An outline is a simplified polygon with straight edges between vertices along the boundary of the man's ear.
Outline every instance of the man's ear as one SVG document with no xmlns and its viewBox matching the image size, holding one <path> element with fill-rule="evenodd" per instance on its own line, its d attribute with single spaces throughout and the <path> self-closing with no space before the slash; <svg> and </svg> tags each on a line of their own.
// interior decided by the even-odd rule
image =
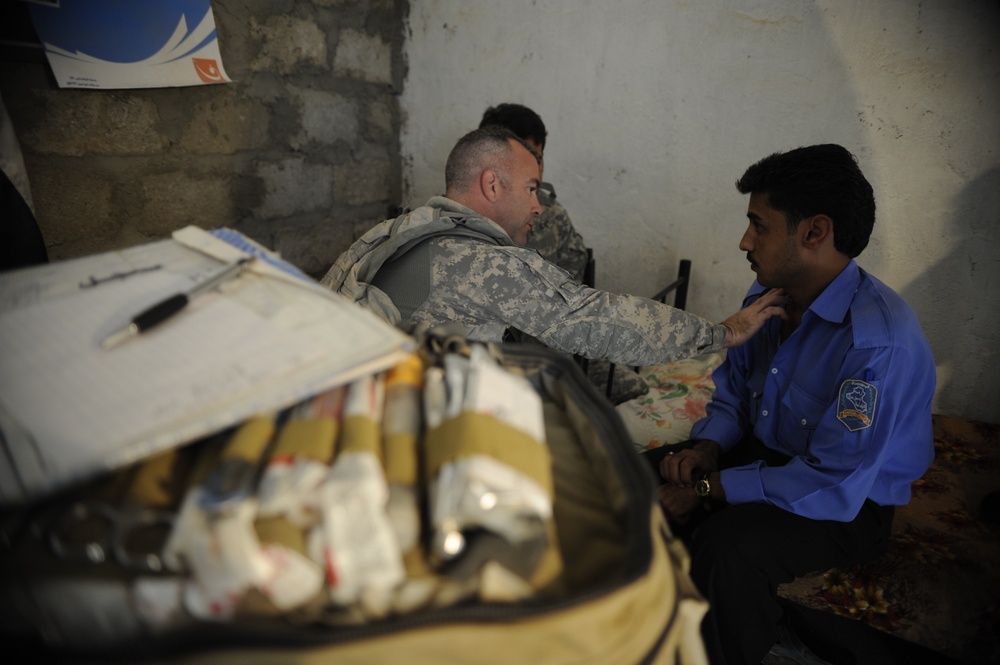
<svg viewBox="0 0 1000 665">
<path fill-rule="evenodd" d="M 481 191 L 484 197 L 492 203 L 496 202 L 499 195 L 499 178 L 497 172 L 492 169 L 487 169 L 482 172 L 479 181 Z"/>
<path fill-rule="evenodd" d="M 818 214 L 806 219 L 802 221 L 803 243 L 806 248 L 814 249 L 819 247 L 828 241 L 832 244 L 834 236 L 833 220 L 824 214 Z"/>
</svg>

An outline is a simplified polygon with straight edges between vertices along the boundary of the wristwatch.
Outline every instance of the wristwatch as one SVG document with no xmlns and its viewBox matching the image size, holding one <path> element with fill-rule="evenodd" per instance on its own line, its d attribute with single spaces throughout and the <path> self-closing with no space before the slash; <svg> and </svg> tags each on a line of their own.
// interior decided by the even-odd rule
<svg viewBox="0 0 1000 665">
<path fill-rule="evenodd" d="M 694 487 L 697 495 L 702 498 L 710 498 L 711 486 L 709 480 L 710 472 L 706 470 L 699 480 L 697 480 Z"/>
</svg>

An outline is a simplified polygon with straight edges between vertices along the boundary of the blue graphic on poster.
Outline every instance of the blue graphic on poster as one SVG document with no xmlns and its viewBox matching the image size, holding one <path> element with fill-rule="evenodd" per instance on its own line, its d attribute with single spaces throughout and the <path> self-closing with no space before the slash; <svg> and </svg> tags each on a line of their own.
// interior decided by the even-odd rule
<svg viewBox="0 0 1000 665">
<path fill-rule="evenodd" d="M 209 0 L 63 0 L 56 6 L 31 5 L 30 9 L 33 22 L 60 87 L 67 88 L 136 88 L 199 85 L 230 81 L 223 68 L 214 17 Z"/>
</svg>

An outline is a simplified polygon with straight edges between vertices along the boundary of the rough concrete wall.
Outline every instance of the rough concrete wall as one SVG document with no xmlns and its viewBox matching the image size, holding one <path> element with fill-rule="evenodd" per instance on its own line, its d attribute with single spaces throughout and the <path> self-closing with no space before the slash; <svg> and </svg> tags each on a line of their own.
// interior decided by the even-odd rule
<svg viewBox="0 0 1000 665">
<path fill-rule="evenodd" d="M 405 72 L 402 57 L 403 26 L 409 0 L 241 0 L 212 0 L 224 66 L 233 83 L 196 87 L 112 91 L 62 90 L 54 86 L 46 64 L 0 62 L 0 93 L 20 139 L 39 224 L 52 259 L 62 259 L 168 237 L 171 231 L 192 223 L 207 228 L 231 226 L 272 248 L 309 273 L 321 274 L 355 237 L 400 204 L 399 97 Z"/>
</svg>

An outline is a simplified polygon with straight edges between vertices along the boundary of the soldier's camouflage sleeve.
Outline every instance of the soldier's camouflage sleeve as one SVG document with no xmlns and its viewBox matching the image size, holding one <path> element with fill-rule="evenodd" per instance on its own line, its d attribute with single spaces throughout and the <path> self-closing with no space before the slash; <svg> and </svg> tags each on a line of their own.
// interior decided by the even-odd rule
<svg viewBox="0 0 1000 665">
<path fill-rule="evenodd" d="M 588 260 L 585 242 L 582 237 L 574 228 L 567 211 L 554 197 L 540 196 L 540 203 L 544 199 L 542 211 L 528 236 L 527 247 L 537 250 L 542 257 L 566 270 L 578 282 L 582 282 L 585 268 Z"/>
<path fill-rule="evenodd" d="M 650 365 L 720 350 L 727 330 L 703 318 L 649 299 L 595 290 L 567 279 L 566 273 L 540 257 L 536 252 L 520 247 L 501 247 L 455 238 L 432 240 L 439 255 L 431 262 L 431 297 L 413 316 L 414 321 L 434 324 L 452 321 L 466 325 L 470 340 L 499 342 L 506 327 L 514 327 L 557 349 L 593 359 L 601 358 L 625 365 Z"/>
</svg>

